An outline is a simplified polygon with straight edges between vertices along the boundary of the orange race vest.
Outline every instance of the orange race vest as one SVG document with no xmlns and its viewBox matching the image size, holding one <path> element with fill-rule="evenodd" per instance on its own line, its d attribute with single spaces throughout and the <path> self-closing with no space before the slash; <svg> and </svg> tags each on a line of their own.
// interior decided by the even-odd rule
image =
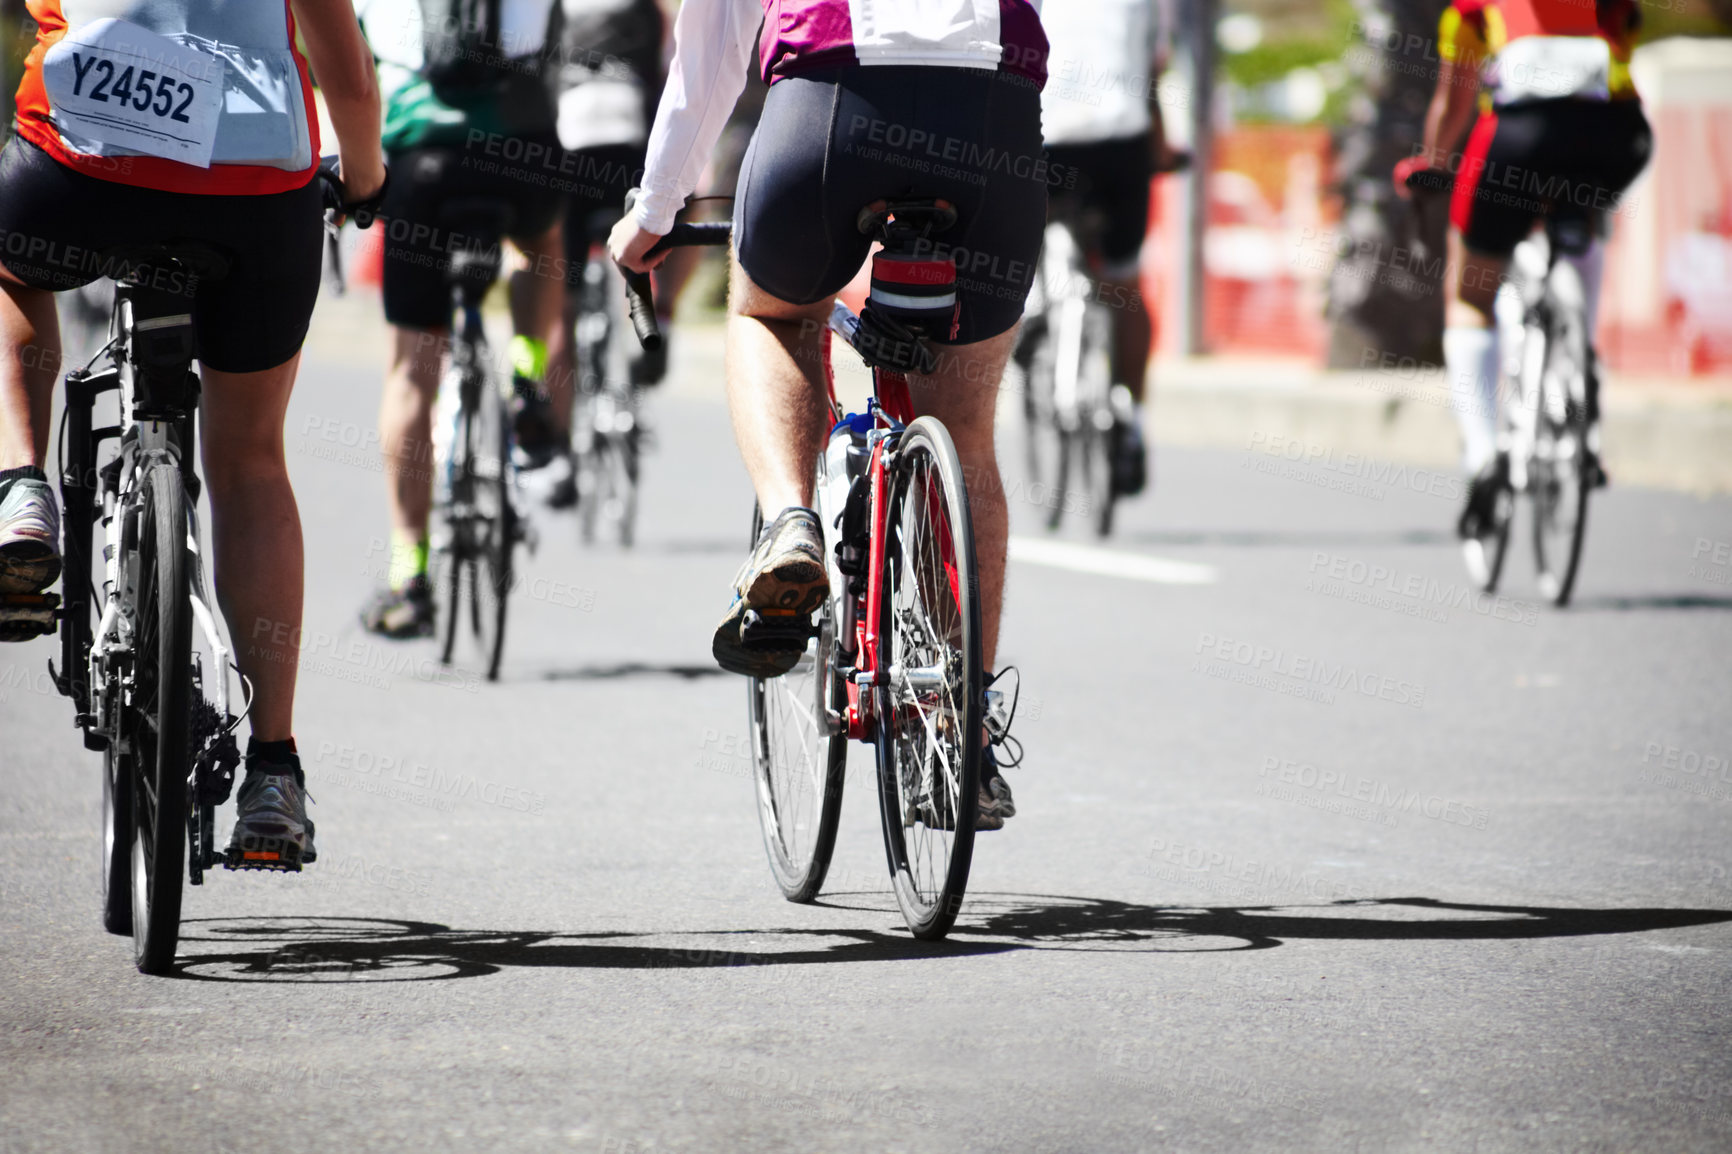
<svg viewBox="0 0 1732 1154">
<path fill-rule="evenodd" d="M 317 123 L 307 65 L 295 47 L 295 31 L 287 0 L 232 0 L 228 3 L 173 4 L 157 0 L 27 0 L 39 30 L 16 95 L 15 130 L 64 165 L 108 181 L 171 192 L 214 195 L 262 195 L 302 187 L 313 177 L 319 154 Z"/>
</svg>

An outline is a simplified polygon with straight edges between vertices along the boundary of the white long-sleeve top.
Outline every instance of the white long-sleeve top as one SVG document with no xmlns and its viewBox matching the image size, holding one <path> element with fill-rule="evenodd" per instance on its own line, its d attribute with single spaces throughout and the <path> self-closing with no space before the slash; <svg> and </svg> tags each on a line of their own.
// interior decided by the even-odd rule
<svg viewBox="0 0 1732 1154">
<path fill-rule="evenodd" d="M 760 65 L 766 82 L 848 66 L 907 65 L 1007 70 L 1044 84 L 1048 43 L 1039 23 L 1039 0 L 684 0 L 676 19 L 674 56 L 650 137 L 643 190 L 633 214 L 638 224 L 650 233 L 665 234 L 697 184 L 742 88 L 761 20 L 765 25 Z"/>
</svg>

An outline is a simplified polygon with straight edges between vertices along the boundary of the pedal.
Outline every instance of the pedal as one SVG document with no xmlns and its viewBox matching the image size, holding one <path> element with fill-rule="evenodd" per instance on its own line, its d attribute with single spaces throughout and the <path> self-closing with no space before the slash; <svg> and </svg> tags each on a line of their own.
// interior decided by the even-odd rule
<svg viewBox="0 0 1732 1154">
<path fill-rule="evenodd" d="M 60 603 L 60 596 L 54 592 L 28 593 L 9 592 L 0 594 L 0 642 L 15 642 L 24 641 L 55 632 Z"/>
<path fill-rule="evenodd" d="M 747 611 L 741 623 L 741 646 L 750 651 L 775 651 L 804 650 L 809 639 L 817 634 L 817 629 L 811 615 L 770 609 Z"/>
<path fill-rule="evenodd" d="M 240 847 L 231 846 L 224 852 L 223 863 L 228 870 L 257 870 L 281 872 L 302 872 L 302 847 L 289 839 L 258 836 L 244 838 Z"/>
</svg>

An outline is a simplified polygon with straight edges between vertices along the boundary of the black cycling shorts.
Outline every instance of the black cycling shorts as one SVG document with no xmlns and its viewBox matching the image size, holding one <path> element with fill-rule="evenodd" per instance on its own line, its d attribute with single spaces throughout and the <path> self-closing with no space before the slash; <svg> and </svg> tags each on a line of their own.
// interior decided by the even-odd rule
<svg viewBox="0 0 1732 1154">
<path fill-rule="evenodd" d="M 744 161 L 735 206 L 735 242 L 740 262 L 755 284 L 783 301 L 807 305 L 833 296 L 853 278 L 867 257 L 871 241 L 856 229 L 858 211 L 878 199 L 942 198 L 957 206 L 959 222 L 934 242 L 934 255 L 956 263 L 960 315 L 955 345 L 975 342 L 1006 332 L 1020 319 L 1041 247 L 1051 169 L 1042 149 L 1039 90 L 1021 77 L 986 70 L 913 66 L 871 66 L 779 80 L 770 87 L 760 122 Z"/>
<path fill-rule="evenodd" d="M 33 144 L 14 135 L 0 154 L 0 260 L 15 277 L 34 288 L 63 292 L 125 268 L 102 255 L 121 246 L 197 241 L 222 253 L 230 265 L 222 280 L 200 280 L 191 297 L 197 360 L 223 372 L 254 372 L 275 368 L 296 355 L 305 339 L 321 280 L 322 202 L 317 179 L 296 190 L 264 195 L 199 195 L 152 190 L 100 179 L 63 166 Z"/>
<path fill-rule="evenodd" d="M 647 148 L 639 144 L 602 146 L 567 152 L 566 165 L 571 183 L 566 189 L 564 248 L 569 271 L 568 283 L 579 284 L 592 243 L 605 241 L 613 224 L 623 216 L 625 193 L 642 184 Z"/>
<path fill-rule="evenodd" d="M 495 137 L 473 148 L 454 146 L 418 148 L 388 153 L 391 180 L 381 210 L 380 227 L 384 227 L 383 298 L 386 320 L 393 325 L 421 329 L 444 329 L 451 323 L 452 291 L 446 276 L 454 254 L 494 249 L 502 238 L 484 235 L 473 224 L 453 215 L 451 201 L 493 201 L 507 209 L 506 236 L 522 244 L 543 235 L 560 216 L 563 153 L 555 141 L 507 139 L 503 148 Z"/>
<path fill-rule="evenodd" d="M 1063 178 L 1053 189 L 1052 214 L 1069 219 L 1079 214 L 1098 212 L 1103 219 L 1097 242 L 1101 257 L 1110 268 L 1135 265 L 1150 223 L 1150 135 L 1143 133 L 1132 136 L 1079 144 L 1047 146 L 1050 162 Z"/>
<path fill-rule="evenodd" d="M 1652 135 L 1639 100 L 1599 101 L 1565 99 L 1525 103 L 1482 114 L 1468 140 L 1452 199 L 1451 221 L 1460 231 L 1467 250 L 1485 255 L 1506 256 L 1526 237 L 1537 219 L 1566 204 L 1589 214 L 1603 214 L 1617 207 L 1618 198 L 1646 165 L 1652 150 Z"/>
</svg>

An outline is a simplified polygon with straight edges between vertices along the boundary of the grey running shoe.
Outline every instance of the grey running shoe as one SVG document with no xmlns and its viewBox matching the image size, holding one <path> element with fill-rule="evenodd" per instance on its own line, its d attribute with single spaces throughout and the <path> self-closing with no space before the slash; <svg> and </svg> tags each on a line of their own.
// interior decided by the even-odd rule
<svg viewBox="0 0 1732 1154">
<path fill-rule="evenodd" d="M 805 651 L 811 631 L 811 614 L 819 608 L 829 591 L 819 519 L 811 509 L 787 509 L 763 531 L 753 552 L 734 579 L 734 603 L 714 634 L 711 651 L 723 670 L 759 678 L 775 677 L 790 671 Z"/>
<path fill-rule="evenodd" d="M 412 577 L 401 589 L 387 589 L 379 591 L 362 611 L 361 622 L 366 630 L 391 639 L 409 639 L 433 636 L 435 624 L 435 612 L 431 587 L 426 574 Z"/>
<path fill-rule="evenodd" d="M 1002 829 L 1006 819 L 1015 816 L 1016 809 L 1010 786 L 998 770 L 996 759 L 990 746 L 984 751 L 975 830 L 986 831 Z"/>
<path fill-rule="evenodd" d="M 0 483 L 0 593 L 36 593 L 51 586 L 60 576 L 61 560 L 59 553 L 60 523 L 58 506 L 53 492 L 40 468 L 27 467 L 8 471 Z"/>
<path fill-rule="evenodd" d="M 264 764 L 249 759 L 246 775 L 238 792 L 237 817 L 224 862 L 232 869 L 298 870 L 301 865 L 316 862 L 317 855 L 314 843 L 314 823 L 306 817 L 307 793 L 298 778 L 296 765 Z"/>
</svg>

